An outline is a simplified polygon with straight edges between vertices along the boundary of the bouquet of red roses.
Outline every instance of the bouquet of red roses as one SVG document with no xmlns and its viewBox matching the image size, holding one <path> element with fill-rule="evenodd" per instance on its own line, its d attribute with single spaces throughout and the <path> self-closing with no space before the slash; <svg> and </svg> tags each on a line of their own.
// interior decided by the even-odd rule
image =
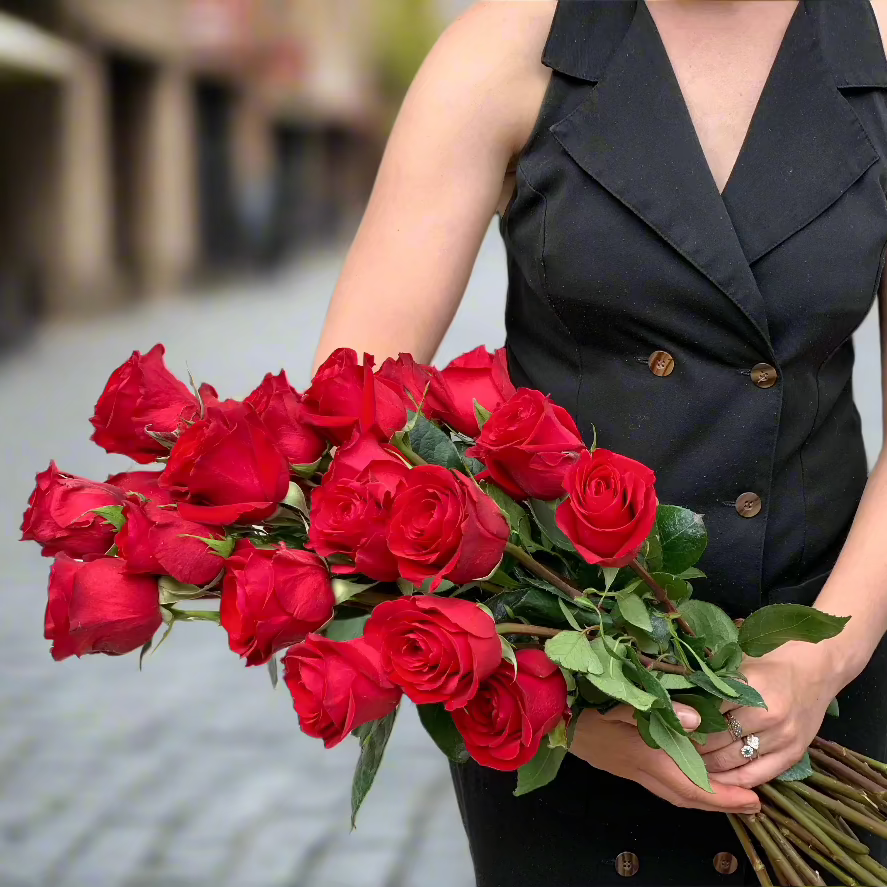
<svg viewBox="0 0 887 887">
<path fill-rule="evenodd" d="M 629 704 L 646 743 L 667 753 L 696 785 L 712 790 L 695 742 L 728 728 L 721 703 L 766 706 L 740 672 L 743 656 L 759 657 L 791 639 L 814 642 L 836 635 L 847 621 L 798 604 L 764 607 L 737 626 L 720 608 L 690 596 L 707 535 L 699 514 L 657 501 L 654 471 L 637 461 L 584 442 L 571 416 L 539 391 L 513 388 L 503 354 L 479 348 L 438 371 L 403 355 L 374 369 L 373 358 L 340 348 L 322 365 L 304 394 L 270 373 L 245 400 L 222 400 L 209 384 L 189 388 L 167 370 L 160 345 L 115 369 L 95 408 L 93 440 L 105 449 L 163 469 L 128 472 L 97 482 L 63 473 L 53 463 L 40 475 L 24 518 L 23 535 L 53 557 L 45 629 L 54 658 L 149 651 L 160 626 L 202 619 L 221 623 L 231 649 L 252 666 L 266 664 L 276 682 L 279 654 L 302 730 L 332 747 L 354 733 L 362 746 L 353 783 L 352 822 L 373 780 L 404 695 L 415 703 L 426 731 L 449 759 L 517 773 L 515 794 L 527 793 L 555 778 L 581 708 Z M 824 884 L 819 869 L 847 884 L 887 884 L 887 874 L 852 830 L 858 826 L 887 838 L 887 766 L 819 739 L 814 750 L 779 780 L 763 787 L 764 813 L 730 818 L 763 883 Z M 701 725 L 689 736 L 672 708 L 675 700 L 694 707 Z"/>
</svg>

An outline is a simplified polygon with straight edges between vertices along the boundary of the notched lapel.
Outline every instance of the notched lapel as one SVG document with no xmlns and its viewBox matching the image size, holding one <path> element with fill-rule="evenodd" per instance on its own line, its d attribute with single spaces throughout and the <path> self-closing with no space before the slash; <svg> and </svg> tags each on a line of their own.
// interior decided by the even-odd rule
<svg viewBox="0 0 887 887">
<path fill-rule="evenodd" d="M 733 300 L 771 350 L 764 302 L 710 171 L 663 44 L 645 3 L 639 2 L 628 30 L 587 99 L 566 117 L 550 127 L 550 131 L 577 164 L 644 221 L 687 260 Z"/>
</svg>

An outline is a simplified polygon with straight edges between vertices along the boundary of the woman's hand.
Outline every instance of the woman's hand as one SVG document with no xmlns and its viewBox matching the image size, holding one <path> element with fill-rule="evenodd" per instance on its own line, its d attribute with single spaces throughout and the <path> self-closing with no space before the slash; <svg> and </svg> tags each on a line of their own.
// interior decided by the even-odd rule
<svg viewBox="0 0 887 887">
<path fill-rule="evenodd" d="M 605 714 L 587 708 L 580 715 L 571 746 L 572 752 L 595 767 L 638 783 L 675 806 L 716 812 L 753 813 L 760 811 L 760 802 L 755 792 L 733 785 L 721 785 L 712 780 L 713 794 L 698 788 L 677 766 L 664 751 L 651 749 L 641 738 L 633 717 L 633 709 L 627 706 L 620 706 Z M 675 710 L 686 730 L 693 730 L 699 723 L 699 714 L 689 706 L 675 704 Z"/>
<path fill-rule="evenodd" d="M 729 732 L 712 735 L 700 749 L 708 770 L 721 783 L 750 788 L 771 780 L 800 761 L 812 740 L 820 728 L 828 706 L 843 686 L 839 671 L 835 666 L 833 652 L 827 645 L 791 642 L 758 659 L 746 658 L 741 669 L 748 681 L 764 698 L 768 709 L 742 707 L 726 702 L 721 711 L 731 713 L 741 727 L 743 736 L 753 733 L 760 738 L 759 757 L 749 763 L 739 753 L 744 742 L 734 740 Z"/>
</svg>

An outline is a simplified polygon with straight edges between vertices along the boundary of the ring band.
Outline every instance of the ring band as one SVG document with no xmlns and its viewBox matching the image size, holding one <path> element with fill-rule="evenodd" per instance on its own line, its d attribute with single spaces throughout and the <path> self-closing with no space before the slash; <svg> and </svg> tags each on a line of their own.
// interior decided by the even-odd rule
<svg viewBox="0 0 887 887">
<path fill-rule="evenodd" d="M 728 726 L 728 729 L 732 737 L 736 741 L 740 741 L 742 738 L 742 730 L 741 726 L 735 717 L 728 711 L 724 716 Z"/>
<path fill-rule="evenodd" d="M 756 759 L 759 755 L 760 741 L 759 737 L 755 734 L 749 734 L 743 738 L 744 744 L 740 750 L 740 754 L 748 761 Z"/>
</svg>

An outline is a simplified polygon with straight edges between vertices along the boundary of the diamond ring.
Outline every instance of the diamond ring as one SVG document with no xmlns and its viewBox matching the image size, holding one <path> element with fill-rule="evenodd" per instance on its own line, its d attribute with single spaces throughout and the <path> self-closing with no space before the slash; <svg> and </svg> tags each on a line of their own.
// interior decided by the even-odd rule
<svg viewBox="0 0 887 887">
<path fill-rule="evenodd" d="M 748 761 L 753 760 L 758 757 L 760 744 L 760 738 L 755 734 L 749 734 L 743 738 L 744 744 L 740 750 L 740 754 Z"/>
<path fill-rule="evenodd" d="M 729 732 L 735 741 L 740 741 L 742 738 L 742 730 L 741 726 L 735 717 L 729 712 L 724 715 L 724 716 L 727 723 Z"/>
</svg>

